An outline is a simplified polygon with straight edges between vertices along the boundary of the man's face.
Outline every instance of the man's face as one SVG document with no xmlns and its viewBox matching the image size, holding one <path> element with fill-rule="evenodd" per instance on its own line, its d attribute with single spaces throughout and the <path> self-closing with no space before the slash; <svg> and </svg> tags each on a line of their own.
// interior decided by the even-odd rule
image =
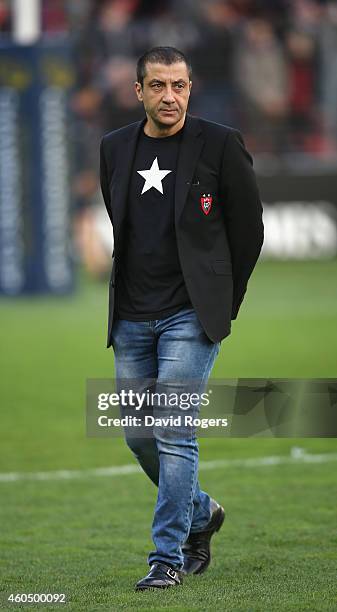
<svg viewBox="0 0 337 612">
<path fill-rule="evenodd" d="M 185 62 L 178 62 L 170 65 L 166 65 L 158 63 L 146 63 L 146 76 L 144 77 L 143 88 L 138 81 L 135 85 L 138 100 L 143 102 L 146 113 L 158 127 L 169 128 L 178 123 L 185 115 L 187 108 L 192 84 L 189 78 L 187 67 Z"/>
</svg>

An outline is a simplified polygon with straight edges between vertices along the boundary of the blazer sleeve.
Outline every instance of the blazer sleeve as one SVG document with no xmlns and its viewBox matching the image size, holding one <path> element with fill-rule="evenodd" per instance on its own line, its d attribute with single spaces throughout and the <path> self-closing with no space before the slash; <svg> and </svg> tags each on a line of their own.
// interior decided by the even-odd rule
<svg viewBox="0 0 337 612">
<path fill-rule="evenodd" d="M 107 212 L 109 217 L 112 224 L 111 202 L 109 185 L 108 170 L 104 150 L 104 137 L 100 144 L 100 181 L 101 189 L 103 197 Z"/>
<path fill-rule="evenodd" d="M 228 134 L 225 145 L 222 162 L 221 177 L 221 194 L 224 199 L 223 207 L 227 235 L 231 253 L 233 278 L 233 293 L 232 320 L 236 318 L 247 288 L 247 284 L 259 256 L 263 243 L 264 231 L 262 217 L 263 212 L 254 171 L 252 158 L 246 149 L 240 132 L 232 129 Z"/>
</svg>

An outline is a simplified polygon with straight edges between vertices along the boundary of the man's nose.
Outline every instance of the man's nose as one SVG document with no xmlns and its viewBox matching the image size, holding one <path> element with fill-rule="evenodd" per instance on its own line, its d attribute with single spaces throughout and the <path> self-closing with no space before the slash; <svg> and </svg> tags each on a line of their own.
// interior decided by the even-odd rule
<svg viewBox="0 0 337 612">
<path fill-rule="evenodd" d="M 162 101 L 168 104 L 174 103 L 175 101 L 171 87 L 166 87 L 163 96 Z"/>
</svg>

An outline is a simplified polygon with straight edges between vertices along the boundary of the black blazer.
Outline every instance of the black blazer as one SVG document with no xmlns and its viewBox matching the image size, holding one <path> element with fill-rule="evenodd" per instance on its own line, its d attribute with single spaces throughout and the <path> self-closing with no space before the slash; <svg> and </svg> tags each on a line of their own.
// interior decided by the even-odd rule
<svg viewBox="0 0 337 612">
<path fill-rule="evenodd" d="M 177 243 L 182 271 L 190 299 L 207 336 L 216 343 L 231 333 L 231 320 L 236 318 L 247 287 L 247 283 L 257 261 L 263 242 L 262 208 L 252 164 L 252 159 L 245 148 L 241 134 L 237 130 L 199 118 L 187 115 L 181 142 L 177 167 L 175 191 L 175 222 Z M 130 175 L 139 132 L 145 124 L 146 119 L 106 134 L 101 141 L 100 174 L 102 192 L 109 217 L 113 226 L 114 238 L 113 264 L 109 288 L 109 313 L 107 346 L 111 346 L 111 332 L 114 315 L 114 289 L 119 257 L 122 251 Z M 213 199 L 207 215 L 203 210 L 201 199 L 204 195 Z"/>
</svg>

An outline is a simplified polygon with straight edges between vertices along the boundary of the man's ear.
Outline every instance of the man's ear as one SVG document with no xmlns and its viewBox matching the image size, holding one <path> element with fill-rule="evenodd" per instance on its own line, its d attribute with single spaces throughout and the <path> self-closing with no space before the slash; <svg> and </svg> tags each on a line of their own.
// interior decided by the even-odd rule
<svg viewBox="0 0 337 612">
<path fill-rule="evenodd" d="M 134 85 L 135 91 L 138 99 L 141 103 L 143 100 L 143 92 L 141 84 L 139 82 L 135 82 Z"/>
</svg>

